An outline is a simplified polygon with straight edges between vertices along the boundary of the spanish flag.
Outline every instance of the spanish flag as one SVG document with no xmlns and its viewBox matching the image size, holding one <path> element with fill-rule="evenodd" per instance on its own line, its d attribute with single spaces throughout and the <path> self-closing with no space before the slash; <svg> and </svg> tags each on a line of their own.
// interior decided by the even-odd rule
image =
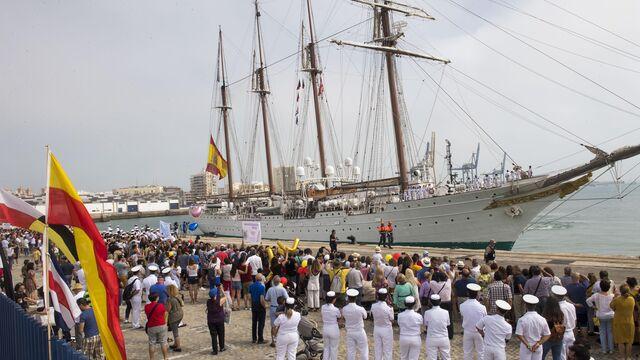
<svg viewBox="0 0 640 360">
<path fill-rule="evenodd" d="M 49 190 L 48 224 L 66 226 L 71 229 L 79 260 L 84 271 L 89 292 L 105 355 L 108 360 L 126 360 L 124 341 L 119 322 L 119 309 L 118 305 L 119 287 L 118 280 L 115 268 L 107 262 L 107 250 L 106 245 L 98 230 L 67 175 L 53 154 L 49 153 Z"/>
<path fill-rule="evenodd" d="M 210 141 L 208 157 L 206 171 L 219 176 L 220 179 L 224 178 L 227 174 L 227 162 L 222 156 L 215 144 L 212 135 Z"/>
</svg>

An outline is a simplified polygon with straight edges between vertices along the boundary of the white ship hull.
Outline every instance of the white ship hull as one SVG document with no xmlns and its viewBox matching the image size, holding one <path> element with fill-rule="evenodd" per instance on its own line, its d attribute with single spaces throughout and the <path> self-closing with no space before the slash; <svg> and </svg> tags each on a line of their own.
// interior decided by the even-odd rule
<svg viewBox="0 0 640 360">
<path fill-rule="evenodd" d="M 526 227 L 542 210 L 559 197 L 559 185 L 539 189 L 536 185 L 542 178 L 534 178 L 509 185 L 500 187 L 388 204 L 382 210 L 375 213 L 347 214 L 345 210 L 317 212 L 313 218 L 295 219 L 287 219 L 282 215 L 263 215 L 259 217 L 246 217 L 221 213 L 206 212 L 197 220 L 203 232 L 219 236 L 242 237 L 242 221 L 261 221 L 262 238 L 289 240 L 297 237 L 302 240 L 319 241 L 328 241 L 331 231 L 335 229 L 339 239 L 345 242 L 350 234 L 360 243 L 378 243 L 379 237 L 376 229 L 381 221 L 391 221 L 394 226 L 394 245 L 414 245 L 436 247 L 478 248 L 486 246 L 489 239 L 496 239 L 498 249 L 509 250 Z M 535 195 L 535 199 L 517 201 L 512 205 L 491 207 L 493 200 L 521 198 Z"/>
</svg>

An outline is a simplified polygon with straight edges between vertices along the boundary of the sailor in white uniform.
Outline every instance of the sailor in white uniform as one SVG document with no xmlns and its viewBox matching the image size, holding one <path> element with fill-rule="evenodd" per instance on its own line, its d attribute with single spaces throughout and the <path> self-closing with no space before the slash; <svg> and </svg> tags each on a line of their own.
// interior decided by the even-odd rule
<svg viewBox="0 0 640 360">
<path fill-rule="evenodd" d="M 421 341 L 422 322 L 423 322 L 422 316 L 414 310 L 416 299 L 412 296 L 407 296 L 405 299 L 405 310 L 398 314 L 398 324 L 400 332 L 399 341 L 400 360 L 417 360 L 420 355 L 422 342 Z"/>
<path fill-rule="evenodd" d="M 426 358 L 429 360 L 437 360 L 439 355 L 441 360 L 446 360 L 450 359 L 450 344 L 447 327 L 450 325 L 449 313 L 440 307 L 441 299 L 438 294 L 433 294 L 430 298 L 433 307 L 424 313 L 424 324 L 427 329 L 426 344 Z"/>
<path fill-rule="evenodd" d="M 340 333 L 338 324 L 338 320 L 342 317 L 340 310 L 335 306 L 336 296 L 335 292 L 330 291 L 325 294 L 326 303 L 321 308 L 321 315 L 323 323 L 323 338 L 324 350 L 322 360 L 338 360 L 338 351 L 340 339 Z"/>
<path fill-rule="evenodd" d="M 148 269 L 150 274 L 145 278 L 144 279 L 142 283 L 144 292 L 143 295 L 143 300 L 144 302 L 148 302 L 148 294 L 149 296 L 150 287 L 156 284 L 157 282 L 157 277 L 156 273 L 159 269 L 157 265 L 149 265 L 147 269 Z"/>
<path fill-rule="evenodd" d="M 543 349 L 542 344 L 550 337 L 550 330 L 546 319 L 537 313 L 535 309 L 539 301 L 538 297 L 528 294 L 523 296 L 527 312 L 518 320 L 515 333 L 521 343 L 520 345 L 519 360 L 542 360 Z"/>
<path fill-rule="evenodd" d="M 474 360 L 474 351 L 477 355 L 477 359 L 482 360 L 484 349 L 483 339 L 476 327 L 476 325 L 483 317 L 487 316 L 487 312 L 486 307 L 477 300 L 478 293 L 482 290 L 479 284 L 474 283 L 470 283 L 466 285 L 468 299 L 460 305 L 460 313 L 462 317 L 462 326 L 464 330 L 463 341 L 464 360 Z"/>
<path fill-rule="evenodd" d="M 162 271 L 161 270 L 163 278 L 165 279 L 164 284 L 167 288 L 169 285 L 173 285 L 179 288 L 177 284 L 173 279 L 171 276 L 171 269 L 170 267 L 165 267 Z"/>
<path fill-rule="evenodd" d="M 512 334 L 512 326 L 505 320 L 504 315 L 512 308 L 505 300 L 497 300 L 496 303 L 498 314 L 489 315 L 482 318 L 476 325 L 477 330 L 483 338 L 484 342 L 484 347 L 483 360 L 506 360 L 506 341 L 510 339 Z"/>
<path fill-rule="evenodd" d="M 555 285 L 551 288 L 552 293 L 559 301 L 559 305 L 564 316 L 563 324 L 565 327 L 565 332 L 563 338 L 563 346 L 561 354 L 561 360 L 566 360 L 568 349 L 575 341 L 574 328 L 575 330 L 577 318 L 575 305 L 566 301 L 567 290 L 563 286 Z"/>
<path fill-rule="evenodd" d="M 367 312 L 363 307 L 356 304 L 356 300 L 359 293 L 357 289 L 348 289 L 346 293 L 349 303 L 342 308 L 342 315 L 345 320 L 345 327 L 347 332 L 346 341 L 346 360 L 355 360 L 357 352 L 360 356 L 360 360 L 368 360 L 368 340 L 364 328 L 364 322 L 363 320 L 367 318 Z"/>
<path fill-rule="evenodd" d="M 379 288 L 377 295 L 377 302 L 371 306 L 371 314 L 373 318 L 374 326 L 373 336 L 374 338 L 375 360 L 392 360 L 393 356 L 393 334 L 392 323 L 394 319 L 394 310 L 388 305 L 386 301 L 388 294 L 388 290 L 385 288 Z"/>
<path fill-rule="evenodd" d="M 141 264 L 131 268 L 132 276 L 128 279 L 127 284 L 128 285 L 133 283 L 132 288 L 133 294 L 130 300 L 131 304 L 132 312 L 132 324 L 134 329 L 137 329 L 141 327 L 140 323 L 140 319 L 142 306 L 142 288 L 141 281 L 139 277 L 139 273 L 142 268 Z"/>
</svg>

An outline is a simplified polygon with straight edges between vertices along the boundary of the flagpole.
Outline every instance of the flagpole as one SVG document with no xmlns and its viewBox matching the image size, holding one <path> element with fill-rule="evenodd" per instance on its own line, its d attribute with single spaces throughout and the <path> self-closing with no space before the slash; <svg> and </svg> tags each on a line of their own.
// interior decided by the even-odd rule
<svg viewBox="0 0 640 360">
<path fill-rule="evenodd" d="M 50 162 L 51 158 L 49 145 L 45 145 L 47 159 L 46 162 L 47 166 L 46 175 L 45 202 L 45 224 L 43 232 L 43 247 L 42 251 L 43 271 L 43 288 L 45 309 L 47 316 L 48 359 L 51 360 L 52 356 L 51 339 L 51 334 L 52 330 L 51 328 L 49 292 L 49 278 L 48 274 L 49 264 L 48 255 L 49 241 L 48 237 L 49 203 L 50 175 L 51 164 Z"/>
</svg>

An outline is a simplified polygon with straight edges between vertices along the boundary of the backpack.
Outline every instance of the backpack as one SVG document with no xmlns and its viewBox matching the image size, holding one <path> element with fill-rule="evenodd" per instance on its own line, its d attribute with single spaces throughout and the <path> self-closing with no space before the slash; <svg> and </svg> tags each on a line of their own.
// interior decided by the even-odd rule
<svg viewBox="0 0 640 360">
<path fill-rule="evenodd" d="M 138 282 L 139 280 L 140 279 L 135 279 L 134 281 L 126 285 L 123 291 L 123 295 L 122 296 L 125 301 L 131 300 L 131 299 L 133 296 L 134 286 L 137 280 Z"/>
<path fill-rule="evenodd" d="M 339 270 L 335 273 L 330 286 L 330 291 L 334 291 L 337 295 L 338 294 L 342 292 L 343 284 L 343 280 L 341 275 L 343 271 L 343 269 Z"/>
</svg>

